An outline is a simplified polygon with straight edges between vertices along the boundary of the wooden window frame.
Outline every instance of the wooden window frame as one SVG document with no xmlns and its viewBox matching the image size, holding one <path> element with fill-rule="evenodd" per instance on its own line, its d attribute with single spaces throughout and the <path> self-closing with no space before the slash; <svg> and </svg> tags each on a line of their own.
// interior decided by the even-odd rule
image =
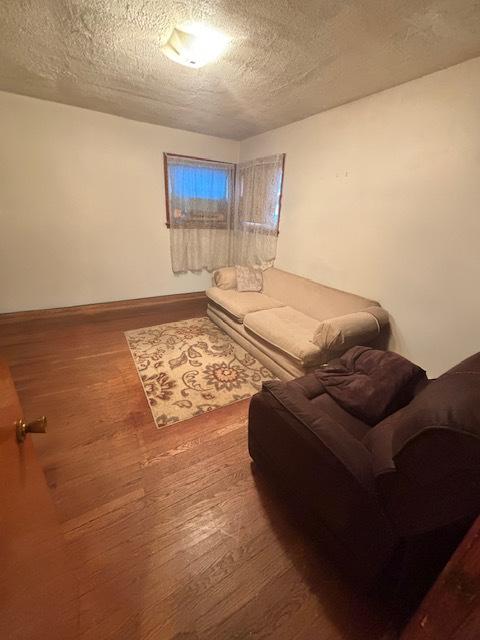
<svg viewBox="0 0 480 640">
<path fill-rule="evenodd" d="M 225 162 L 207 158 L 167 152 L 163 152 L 164 164 L 164 182 L 165 194 L 166 216 L 166 220 L 165 224 L 167 228 L 171 228 L 170 205 L 170 199 L 168 177 L 168 157 L 184 158 L 188 160 L 194 160 L 213 163 L 233 167 L 233 183 L 232 188 L 234 196 L 236 192 L 237 168 L 237 163 Z M 283 200 L 283 193 L 285 170 L 286 153 L 283 153 L 281 183 L 279 197 L 279 205 L 277 224 L 276 230 L 272 229 L 266 229 L 261 231 L 268 234 L 274 234 L 279 235 L 279 231 L 281 219 L 281 215 Z M 249 231 L 248 227 L 246 230 Z"/>
<path fill-rule="evenodd" d="M 279 235 L 280 222 L 281 218 L 281 214 L 283 198 L 283 191 L 285 171 L 285 165 L 286 153 L 283 153 L 282 168 L 282 173 L 280 189 L 279 198 L 279 204 L 277 224 L 276 234 Z"/>
<path fill-rule="evenodd" d="M 165 224 L 167 228 L 171 228 L 170 197 L 168 175 L 168 157 L 183 158 L 187 160 L 200 161 L 213 163 L 230 167 L 233 167 L 232 194 L 235 194 L 236 171 L 237 167 L 236 163 L 233 163 L 206 158 L 179 154 L 167 152 L 163 152 L 164 164 L 164 176 L 165 194 L 166 216 L 166 220 Z"/>
</svg>

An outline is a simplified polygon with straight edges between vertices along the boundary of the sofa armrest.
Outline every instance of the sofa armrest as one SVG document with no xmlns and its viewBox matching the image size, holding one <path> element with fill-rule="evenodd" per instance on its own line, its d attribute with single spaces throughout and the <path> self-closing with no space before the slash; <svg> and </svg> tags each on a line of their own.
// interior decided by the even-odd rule
<svg viewBox="0 0 480 640">
<path fill-rule="evenodd" d="M 477 515 L 480 502 L 480 437 L 473 433 L 441 425 L 427 426 L 419 429 L 404 441 L 398 436 L 403 426 L 407 429 L 416 422 L 408 406 L 389 417 L 370 431 L 363 441 L 372 454 L 372 468 L 379 497 L 385 511 L 394 523 L 399 534 L 406 537 L 425 533 Z"/>
<path fill-rule="evenodd" d="M 358 345 L 365 345 L 374 341 L 378 336 L 384 327 L 389 325 L 388 313 L 382 307 L 370 307 L 364 310 L 325 320 L 320 323 L 313 336 L 313 341 L 321 350 L 332 354 L 345 351 L 351 347 Z"/>
<path fill-rule="evenodd" d="M 224 267 L 214 271 L 212 275 L 212 280 L 213 286 L 216 286 L 221 289 L 237 289 L 237 283 L 236 272 L 235 267 Z"/>
<path fill-rule="evenodd" d="M 325 465 L 342 466 L 345 473 L 350 475 L 355 482 L 361 485 L 368 491 L 374 492 L 374 481 L 371 469 L 371 461 L 370 454 L 366 447 L 346 430 L 328 413 L 319 407 L 313 400 L 325 391 L 313 372 L 301 378 L 287 382 L 271 381 L 263 384 L 264 393 L 268 393 L 302 425 L 298 431 L 301 437 L 311 444 L 312 449 L 316 450 Z"/>
</svg>

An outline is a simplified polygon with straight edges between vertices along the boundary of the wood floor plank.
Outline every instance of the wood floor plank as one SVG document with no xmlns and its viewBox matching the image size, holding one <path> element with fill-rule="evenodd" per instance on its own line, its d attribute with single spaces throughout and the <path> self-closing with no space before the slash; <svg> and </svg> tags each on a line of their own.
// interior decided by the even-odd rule
<svg viewBox="0 0 480 640">
<path fill-rule="evenodd" d="M 48 435 L 34 440 L 79 581 L 81 640 L 229 640 L 260 639 L 291 640 L 373 640 L 391 637 L 387 611 L 367 597 L 354 591 L 336 572 L 313 541 L 299 529 L 278 496 L 252 466 L 247 451 L 246 427 L 248 400 L 160 430 L 154 423 L 124 337 L 124 331 L 205 315 L 206 299 L 198 295 L 109 306 L 98 305 L 67 311 L 0 316 L 0 354 L 8 359 L 27 418 L 48 414 Z"/>
</svg>

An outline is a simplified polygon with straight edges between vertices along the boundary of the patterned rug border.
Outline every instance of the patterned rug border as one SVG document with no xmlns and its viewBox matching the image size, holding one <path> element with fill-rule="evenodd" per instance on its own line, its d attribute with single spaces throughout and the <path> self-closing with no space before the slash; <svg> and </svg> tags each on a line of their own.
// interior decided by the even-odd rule
<svg viewBox="0 0 480 640">
<path fill-rule="evenodd" d="M 261 363 L 233 340 L 230 336 L 214 323 L 211 320 L 208 316 L 195 316 L 197 317 L 151 325 L 135 329 L 131 329 L 123 332 L 126 343 L 128 348 L 145 398 L 150 410 L 156 430 L 161 430 L 170 426 L 176 426 L 181 423 L 188 422 L 192 420 L 217 411 L 238 403 L 249 401 L 252 396 L 234 399 L 219 406 L 196 415 L 192 415 L 166 424 L 158 424 L 154 409 L 147 392 L 142 375 L 143 370 L 140 370 L 138 362 L 128 338 L 129 334 L 134 334 L 139 332 L 152 330 L 164 326 L 170 326 L 195 321 L 208 320 L 215 328 L 219 332 L 225 337 L 227 341 L 232 343 L 235 347 L 248 354 L 253 360 L 259 364 L 264 371 L 268 372 L 271 377 L 266 379 L 276 379 L 276 377 Z"/>
</svg>

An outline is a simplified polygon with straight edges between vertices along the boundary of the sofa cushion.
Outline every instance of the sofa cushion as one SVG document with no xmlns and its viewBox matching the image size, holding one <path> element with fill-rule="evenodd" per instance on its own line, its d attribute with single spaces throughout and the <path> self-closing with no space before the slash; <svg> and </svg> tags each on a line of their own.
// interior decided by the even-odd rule
<svg viewBox="0 0 480 640">
<path fill-rule="evenodd" d="M 325 361 L 322 352 L 312 341 L 313 334 L 318 324 L 316 320 L 288 306 L 254 312 L 247 314 L 244 319 L 244 325 L 246 329 L 279 350 L 300 363 L 304 367 L 317 365 Z"/>
<path fill-rule="evenodd" d="M 320 321 L 354 312 L 363 310 L 369 307 L 378 306 L 378 303 L 354 294 L 329 287 L 300 276 L 273 267 L 266 269 L 263 273 L 263 292 L 267 295 L 288 305 L 305 314 Z"/>
<path fill-rule="evenodd" d="M 255 292 L 240 292 L 235 289 L 221 289 L 217 287 L 211 287 L 206 292 L 207 297 L 233 317 L 237 322 L 242 323 L 246 314 L 257 311 L 270 309 L 283 306 L 282 303 L 261 293 Z"/>
<path fill-rule="evenodd" d="M 281 380 L 285 380 L 294 379 L 305 375 L 305 371 L 300 364 L 285 354 L 276 349 L 247 330 L 243 324 L 238 322 L 229 314 L 220 307 L 213 303 L 208 306 L 207 314 L 212 320 L 216 324 L 248 352 L 255 357 L 268 369 Z"/>
</svg>

